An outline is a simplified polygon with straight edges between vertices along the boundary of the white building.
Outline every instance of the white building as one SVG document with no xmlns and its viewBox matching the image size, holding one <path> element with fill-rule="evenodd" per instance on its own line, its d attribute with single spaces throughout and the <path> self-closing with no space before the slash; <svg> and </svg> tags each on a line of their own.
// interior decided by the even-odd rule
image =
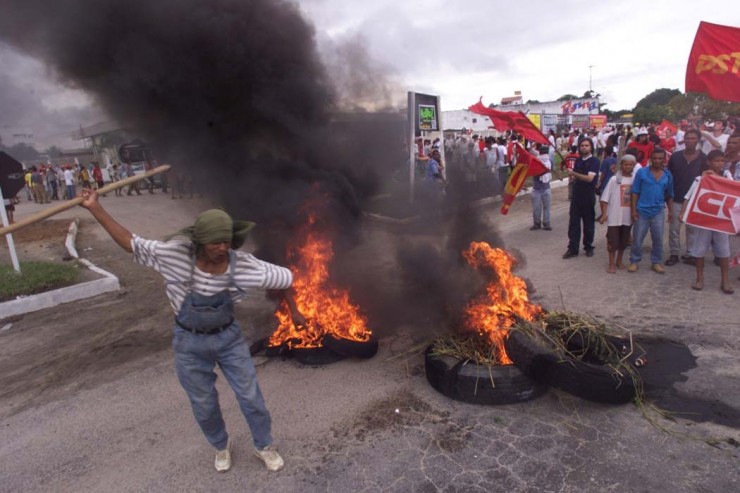
<svg viewBox="0 0 740 493">
<path fill-rule="evenodd" d="M 540 126 L 543 131 L 553 128 L 557 125 L 573 125 L 573 116 L 577 114 L 577 118 L 585 118 L 588 122 L 588 115 L 597 115 L 600 102 L 598 98 L 580 98 L 564 101 L 555 101 L 539 103 L 522 103 L 521 95 L 510 98 L 502 98 L 502 104 L 492 106 L 494 110 L 503 111 L 523 112 L 528 115 L 539 115 Z M 463 129 L 470 129 L 474 133 L 486 135 L 488 131 L 492 131 L 492 123 L 488 117 L 473 113 L 466 109 L 442 111 L 442 123 L 445 131 L 459 131 Z"/>
</svg>

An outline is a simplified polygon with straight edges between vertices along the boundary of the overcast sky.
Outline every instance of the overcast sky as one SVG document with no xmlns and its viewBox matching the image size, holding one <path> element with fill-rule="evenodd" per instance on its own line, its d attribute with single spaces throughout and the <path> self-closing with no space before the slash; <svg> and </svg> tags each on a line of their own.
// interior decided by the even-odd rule
<svg viewBox="0 0 740 493">
<path fill-rule="evenodd" d="M 548 101 L 567 93 L 582 95 L 589 87 L 589 68 L 591 64 L 592 88 L 602 95 L 611 110 L 630 109 L 644 96 L 655 89 L 665 87 L 683 90 L 686 64 L 699 21 L 740 26 L 740 3 L 736 0 L 715 0 L 705 3 L 689 0 L 581 0 L 533 1 L 469 0 L 464 2 L 433 0 L 376 0 L 369 2 L 338 0 L 309 0 L 301 2 L 302 8 L 316 24 L 319 39 L 326 37 L 336 40 L 361 34 L 366 40 L 370 55 L 388 64 L 409 88 L 438 93 L 442 96 L 444 109 L 459 109 L 475 103 L 481 95 L 485 103 L 496 102 L 520 89 L 524 98 Z"/>
<path fill-rule="evenodd" d="M 398 100 L 405 98 L 406 89 L 442 95 L 443 110 L 466 108 L 482 96 L 484 103 L 496 103 L 520 89 L 525 100 L 549 101 L 567 93 L 580 95 L 589 89 L 589 74 L 592 78 L 592 89 L 598 92 L 611 110 L 631 109 L 639 99 L 655 89 L 664 87 L 684 90 L 686 62 L 700 20 L 740 27 L 740 3 L 736 0 L 716 0 L 706 3 L 682 0 L 621 0 L 617 2 L 599 0 L 519 1 L 481 0 L 456 1 L 420 0 L 302 0 L 299 7 L 315 26 L 318 46 L 331 59 L 330 51 L 347 43 L 362 44 L 374 69 L 379 70 L 391 81 Z M 105 117 L 95 108 L 92 97 L 58 83 L 42 64 L 0 44 L 0 125 L 30 126 L 41 137 L 64 133 L 81 125 L 93 124 Z"/>
</svg>

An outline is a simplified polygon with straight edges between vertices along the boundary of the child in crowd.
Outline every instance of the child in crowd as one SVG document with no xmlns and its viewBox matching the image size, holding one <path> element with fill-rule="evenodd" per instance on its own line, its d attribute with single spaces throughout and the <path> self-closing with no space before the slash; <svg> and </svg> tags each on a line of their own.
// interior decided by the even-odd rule
<svg viewBox="0 0 740 493">
<path fill-rule="evenodd" d="M 696 276 L 695 282 L 691 288 L 695 290 L 702 290 L 704 279 L 704 257 L 711 244 L 715 256 L 718 260 L 721 272 L 721 291 L 727 294 L 733 294 L 734 290 L 730 283 L 729 276 L 729 264 L 730 250 L 728 234 L 697 227 L 694 232 L 689 250 L 690 255 L 695 258 Z M 724 169 L 725 157 L 721 150 L 711 150 L 707 156 L 709 170 L 703 174 L 711 174 L 732 180 L 732 175 Z M 698 176 L 688 191 L 679 215 L 682 221 L 687 205 L 698 188 L 702 176 Z"/>
<path fill-rule="evenodd" d="M 625 154 L 620 161 L 620 168 L 609 180 L 604 186 L 600 199 L 601 217 L 599 221 L 601 225 L 607 222 L 607 247 L 609 262 L 607 273 L 615 274 L 617 268 L 624 269 L 623 256 L 625 249 L 629 246 L 632 221 L 631 216 L 631 190 L 633 179 L 633 170 L 637 161 L 633 155 Z"/>
<path fill-rule="evenodd" d="M 529 230 L 534 230 L 543 229 L 547 231 L 551 231 L 550 220 L 550 212 L 551 192 L 550 188 L 551 172 L 549 171 L 541 175 L 533 177 L 533 187 L 531 196 L 533 211 L 533 225 Z M 552 170 L 552 165 L 549 158 L 548 146 L 544 145 L 540 145 L 538 151 L 539 155 L 539 159 L 548 170 Z"/>
</svg>

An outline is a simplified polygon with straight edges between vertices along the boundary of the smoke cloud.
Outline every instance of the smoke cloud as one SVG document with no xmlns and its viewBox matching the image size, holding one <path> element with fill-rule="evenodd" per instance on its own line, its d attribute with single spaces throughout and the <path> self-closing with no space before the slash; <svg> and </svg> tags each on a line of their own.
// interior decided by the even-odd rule
<svg viewBox="0 0 740 493">
<path fill-rule="evenodd" d="M 306 220 L 303 207 L 309 197 L 325 197 L 319 224 L 334 232 L 338 282 L 352 287 L 353 295 L 375 323 L 390 329 L 422 316 L 433 323 L 447 323 L 479 283 L 459 261 L 460 246 L 490 230 L 471 211 L 459 216 L 452 231 L 446 231 L 447 220 L 436 217 L 428 232 L 397 245 L 389 238 L 388 252 L 397 251 L 399 283 L 393 287 L 382 277 L 388 274 L 352 261 L 349 253 L 362 239 L 359 230 L 363 200 L 378 193 L 384 175 L 405 164 L 404 115 L 391 111 L 382 118 L 353 116 L 352 126 L 330 115 L 338 108 L 386 108 L 393 105 L 394 83 L 385 68 L 368 57 L 361 38 L 352 38 L 327 50 L 328 70 L 317 51 L 314 29 L 302 17 L 296 5 L 284 0 L 126 0 L 27 0 L 23 2 L 0 1 L 0 38 L 24 53 L 44 61 L 62 83 L 90 94 L 98 105 L 124 128 L 132 129 L 152 146 L 159 161 L 173 164 L 173 172 L 191 175 L 200 190 L 216 196 L 235 217 L 257 221 L 258 256 L 279 263 L 293 232 Z"/>
</svg>

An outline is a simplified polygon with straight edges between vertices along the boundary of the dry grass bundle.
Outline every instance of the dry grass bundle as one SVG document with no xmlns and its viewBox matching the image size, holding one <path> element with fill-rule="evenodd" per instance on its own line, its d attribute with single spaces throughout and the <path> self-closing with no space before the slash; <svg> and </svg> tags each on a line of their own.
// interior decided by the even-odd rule
<svg viewBox="0 0 740 493">
<path fill-rule="evenodd" d="M 500 356 L 496 348 L 486 339 L 475 334 L 469 336 L 453 335 L 445 335 L 436 339 L 433 344 L 432 354 L 451 356 L 467 362 L 470 361 L 483 366 L 493 366 L 500 365 Z"/>
</svg>

